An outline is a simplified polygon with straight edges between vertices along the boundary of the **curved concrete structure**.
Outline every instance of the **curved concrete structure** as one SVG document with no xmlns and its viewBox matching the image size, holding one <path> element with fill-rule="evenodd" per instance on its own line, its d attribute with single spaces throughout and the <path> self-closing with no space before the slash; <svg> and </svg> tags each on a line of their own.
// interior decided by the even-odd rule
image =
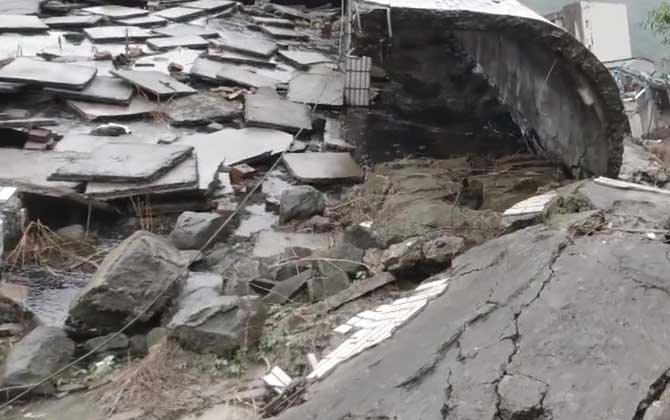
<svg viewBox="0 0 670 420">
<path fill-rule="evenodd" d="M 389 7 L 391 11 L 392 43 L 406 42 L 413 37 L 420 39 L 423 31 L 437 30 L 452 33 L 479 65 L 499 94 L 501 101 L 509 107 L 513 116 L 536 150 L 562 163 L 576 176 L 605 175 L 616 177 L 621 167 L 624 135 L 630 131 L 617 85 L 604 65 L 582 44 L 571 35 L 514 0 L 375 0 L 359 2 L 359 9 Z M 423 40 L 416 43 L 417 51 L 421 50 Z"/>
</svg>

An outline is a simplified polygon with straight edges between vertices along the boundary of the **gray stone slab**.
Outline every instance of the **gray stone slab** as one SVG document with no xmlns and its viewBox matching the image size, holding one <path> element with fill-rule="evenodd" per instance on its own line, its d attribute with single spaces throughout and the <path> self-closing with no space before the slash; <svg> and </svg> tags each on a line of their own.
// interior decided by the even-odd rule
<svg viewBox="0 0 670 420">
<path fill-rule="evenodd" d="M 284 154 L 283 159 L 284 163 L 291 174 L 293 176 L 302 182 L 316 184 L 351 181 L 358 182 L 362 181 L 364 176 L 364 171 L 351 157 L 349 153 L 336 153 L 328 152 L 326 153 L 290 153 Z"/>
<path fill-rule="evenodd" d="M 104 26 L 100 27 L 85 28 L 84 32 L 93 42 L 114 42 L 118 41 L 125 42 L 126 40 L 133 41 L 145 41 L 148 39 L 159 36 L 150 30 L 133 26 Z"/>
<path fill-rule="evenodd" d="M 159 178 L 155 181 L 147 183 L 108 183 L 88 182 L 86 189 L 86 194 L 101 200 L 108 200 L 129 197 L 138 195 L 161 194 L 190 191 L 198 190 L 197 158 L 193 155 Z"/>
<path fill-rule="evenodd" d="M 56 190 L 68 190 L 62 192 L 66 195 L 68 191 L 70 192 L 79 186 L 79 182 L 48 181 L 47 178 L 54 170 L 66 163 L 80 159 L 84 159 L 87 155 L 75 153 L 66 153 L 22 150 L 9 148 L 3 148 L 0 154 L 0 184 L 7 186 L 22 186 L 27 188 L 32 191 L 41 189 Z"/>
<path fill-rule="evenodd" d="M 158 38 L 152 39 L 147 41 L 147 45 L 152 49 L 161 51 L 180 47 L 184 48 L 199 49 L 206 49 L 210 43 L 207 40 L 201 37 L 193 35 L 187 36 Z"/>
<path fill-rule="evenodd" d="M 0 127 L 5 128 L 29 128 L 49 126 L 54 126 L 59 124 L 58 120 L 54 119 L 46 118 L 26 118 L 24 119 L 12 119 L 4 120 L 0 121 Z"/>
<path fill-rule="evenodd" d="M 137 95 L 131 101 L 128 105 L 119 105 L 96 103 L 71 100 L 67 100 L 66 104 L 84 118 L 90 121 L 102 121 L 135 117 L 139 117 L 151 114 L 157 111 L 157 107 L 155 103 L 149 101 L 141 96 Z"/>
<path fill-rule="evenodd" d="M 102 16 L 94 15 L 71 15 L 67 16 L 61 16 L 46 18 L 42 20 L 42 21 L 51 28 L 81 28 L 94 26 L 100 22 L 103 18 Z"/>
<path fill-rule="evenodd" d="M 146 56 L 136 60 L 133 69 L 143 71 L 151 70 L 160 71 L 170 76 L 169 66 L 172 62 L 181 65 L 184 73 L 189 73 L 195 61 L 203 53 L 200 51 L 189 49 L 175 49 L 164 53 Z"/>
<path fill-rule="evenodd" d="M 288 28 L 295 28 L 295 22 L 291 20 L 287 19 L 256 16 L 251 16 L 251 19 L 255 24 L 260 25 L 272 26 Z"/>
<path fill-rule="evenodd" d="M 287 249 L 296 247 L 309 249 L 314 251 L 328 249 L 336 244 L 337 239 L 329 234 L 293 233 L 288 233 L 272 231 L 261 231 L 257 237 L 253 251 L 253 256 L 261 258 L 271 257 L 282 254 Z"/>
<path fill-rule="evenodd" d="M 258 67 L 266 67 L 273 68 L 277 66 L 277 62 L 272 59 L 263 57 L 255 56 L 233 51 L 225 50 L 218 50 L 210 48 L 206 56 L 208 58 L 215 61 L 228 62 L 228 63 L 248 65 Z"/>
<path fill-rule="evenodd" d="M 299 68 L 305 69 L 314 64 L 334 62 L 333 58 L 329 57 L 324 54 L 314 51 L 292 50 L 280 50 L 277 54 L 291 64 Z"/>
<path fill-rule="evenodd" d="M 312 121 L 309 107 L 307 105 L 296 103 L 280 98 L 275 91 L 268 89 L 261 89 L 255 94 L 245 95 L 245 120 L 248 126 L 272 128 L 286 131 L 291 133 L 304 132 L 308 132 L 312 130 Z"/>
<path fill-rule="evenodd" d="M 201 9 L 197 9 L 178 6 L 166 9 L 153 13 L 154 16 L 158 16 L 169 20 L 176 21 L 183 21 L 192 19 L 197 17 L 205 13 L 205 11 Z"/>
<path fill-rule="evenodd" d="M 343 106 L 344 100 L 344 85 L 345 79 L 343 73 L 335 72 L 323 74 L 302 73 L 297 75 L 290 81 L 289 85 L 288 98 L 292 101 L 311 104 L 334 107 L 339 107 Z"/>
<path fill-rule="evenodd" d="M 225 0 L 199 0 L 182 4 L 183 7 L 192 8 L 203 10 L 209 13 L 215 13 L 224 11 L 235 7 L 236 3 L 235 1 Z"/>
<path fill-rule="evenodd" d="M 78 100 L 113 104 L 122 105 L 128 105 L 134 93 L 134 88 L 124 81 L 111 77 L 96 77 L 91 83 L 81 90 L 58 89 L 50 88 L 44 90 L 59 97 Z"/>
<path fill-rule="evenodd" d="M 167 105 L 165 111 L 170 121 L 170 124 L 174 126 L 205 126 L 213 122 L 224 123 L 242 116 L 243 112 L 238 103 L 229 101 L 224 98 L 201 93 L 170 101 Z"/>
<path fill-rule="evenodd" d="M 221 39 L 217 42 L 225 49 L 263 57 L 270 57 L 274 55 L 278 49 L 278 46 L 274 42 L 255 36 L 228 29 L 223 29 L 218 32 Z"/>
<path fill-rule="evenodd" d="M 49 180 L 74 181 L 117 182 L 154 182 L 174 167 L 192 155 L 193 147 L 181 144 L 161 145 L 138 143 L 108 143 L 96 149 L 84 159 L 62 165 L 49 176 Z"/>
<path fill-rule="evenodd" d="M 276 39 L 289 40 L 308 40 L 311 38 L 309 34 L 292 29 L 274 26 L 261 25 L 261 30 L 266 33 L 270 35 Z"/>
<path fill-rule="evenodd" d="M 143 9 L 129 7 L 116 5 L 106 5 L 102 6 L 98 6 L 81 9 L 84 11 L 90 13 L 104 16 L 116 19 L 137 17 L 147 15 L 149 12 Z"/>
<path fill-rule="evenodd" d="M 278 81 L 261 75 L 234 64 L 224 63 L 220 63 L 222 66 L 216 77 L 226 82 L 246 87 L 256 88 L 265 87 L 273 87 L 277 85 Z"/>
<path fill-rule="evenodd" d="M 196 93 L 196 90 L 159 71 L 145 71 L 123 70 L 114 70 L 110 72 L 115 76 L 120 78 L 138 87 L 159 97 L 166 97 L 186 95 Z"/>
<path fill-rule="evenodd" d="M 5 14 L 29 15 L 38 14 L 39 12 L 39 5 L 41 2 L 41 0 L 3 0 L 0 4 L 0 13 Z"/>
<path fill-rule="evenodd" d="M 125 26 L 153 27 L 156 26 L 167 25 L 168 21 L 162 17 L 150 15 L 151 16 L 141 16 L 137 17 L 120 19 L 116 19 L 115 22 Z"/>
<path fill-rule="evenodd" d="M 108 143 L 138 143 L 157 144 L 156 139 L 148 136 L 136 136 L 132 134 L 120 136 L 97 136 L 89 134 L 77 133 L 68 133 L 55 145 L 54 151 L 65 152 L 91 153 L 96 149 Z"/>
<path fill-rule="evenodd" d="M 173 37 L 194 36 L 199 36 L 203 38 L 215 38 L 219 36 L 218 31 L 195 25 L 176 23 L 175 24 L 171 24 L 163 28 L 159 28 L 153 29 L 153 32 L 160 35 Z"/>
<path fill-rule="evenodd" d="M 42 32 L 47 30 L 50 28 L 36 16 L 24 15 L 0 15 L 0 32 L 21 32 L 19 33 Z"/>
<path fill-rule="evenodd" d="M 196 60 L 191 69 L 190 74 L 195 77 L 212 83 L 222 84 L 225 82 L 221 79 L 218 79 L 217 76 L 224 67 L 224 63 L 213 61 L 202 57 L 197 59 Z"/>
<path fill-rule="evenodd" d="M 226 129 L 208 134 L 197 134 L 185 137 L 175 144 L 182 144 L 193 146 L 198 159 L 198 170 L 200 177 L 200 190 L 207 190 L 212 183 L 216 183 L 219 178 L 219 168 L 223 162 L 227 167 L 280 153 L 290 146 L 294 137 L 289 134 L 275 130 L 256 128 L 247 128 L 245 129 Z"/>
<path fill-rule="evenodd" d="M 25 57 L 18 57 L 0 70 L 0 81 L 39 85 L 41 86 L 74 89 L 83 89 L 95 76 L 97 72 L 96 68 L 88 67 L 74 64 L 42 61 Z"/>
</svg>

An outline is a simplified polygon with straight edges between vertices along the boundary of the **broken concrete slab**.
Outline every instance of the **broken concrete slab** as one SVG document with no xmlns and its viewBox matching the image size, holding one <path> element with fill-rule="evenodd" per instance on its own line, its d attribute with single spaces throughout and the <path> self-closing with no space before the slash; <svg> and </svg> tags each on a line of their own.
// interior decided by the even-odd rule
<svg viewBox="0 0 670 420">
<path fill-rule="evenodd" d="M 121 182 L 151 182 L 155 181 L 191 155 L 193 150 L 192 146 L 174 144 L 170 145 L 161 145 L 138 143 L 122 143 L 106 143 L 93 151 L 86 160 L 79 160 L 63 165 L 57 169 L 49 176 L 49 180 L 72 181 Z"/>
<path fill-rule="evenodd" d="M 41 0 L 4 0 L 0 5 L 0 13 L 8 14 L 23 15 L 35 15 L 39 14 L 40 10 L 40 6 Z"/>
<path fill-rule="evenodd" d="M 270 58 L 255 56 L 227 50 L 219 50 L 211 48 L 207 52 L 206 57 L 212 60 L 247 65 L 261 67 L 269 67 L 273 68 L 277 66 L 277 62 Z"/>
<path fill-rule="evenodd" d="M 222 48 L 247 54 L 265 57 L 272 57 L 278 49 L 277 44 L 271 41 L 260 38 L 259 37 L 228 29 L 223 29 L 218 33 L 221 39 L 217 42 Z"/>
<path fill-rule="evenodd" d="M 314 51 L 292 50 L 280 50 L 277 54 L 291 64 L 302 69 L 306 69 L 313 64 L 326 63 L 330 63 L 334 61 L 334 59 L 319 52 Z"/>
<path fill-rule="evenodd" d="M 165 9 L 153 13 L 153 16 L 157 16 L 173 21 L 183 21 L 193 19 L 201 15 L 206 14 L 204 10 L 178 6 L 174 7 Z"/>
<path fill-rule="evenodd" d="M 370 278 L 361 280 L 353 284 L 347 289 L 326 299 L 325 302 L 329 312 L 335 310 L 348 303 L 358 299 L 372 292 L 396 281 L 395 275 L 387 272 L 380 272 Z"/>
<path fill-rule="evenodd" d="M 109 200 L 135 196 L 144 196 L 156 194 L 164 194 L 197 190 L 199 179 L 197 169 L 197 157 L 193 155 L 153 182 L 145 183 L 110 183 L 88 182 L 86 188 L 86 194 L 100 200 Z"/>
<path fill-rule="evenodd" d="M 283 155 L 283 161 L 291 175 L 295 177 L 302 182 L 317 184 L 321 183 L 344 182 L 350 181 L 355 182 L 362 182 L 364 175 L 364 171 L 351 157 L 349 153 L 325 152 L 327 153 L 287 153 Z"/>
<path fill-rule="evenodd" d="M 182 67 L 182 71 L 185 73 L 189 73 L 194 63 L 201 54 L 201 51 L 186 49 L 176 49 L 161 54 L 149 55 L 136 60 L 133 68 L 134 70 L 143 71 L 153 70 L 162 72 L 167 75 L 171 74 L 169 66 L 173 63 L 177 64 Z"/>
<path fill-rule="evenodd" d="M 165 112 L 169 118 L 171 126 L 205 126 L 213 122 L 223 123 L 228 122 L 242 116 L 242 111 L 239 105 L 235 102 L 229 101 L 223 98 L 202 93 L 188 96 L 171 101 L 167 105 Z"/>
<path fill-rule="evenodd" d="M 100 15 L 116 19 L 137 17 L 147 15 L 149 12 L 143 9 L 116 5 L 105 5 L 101 6 L 89 7 L 81 10 L 92 14 Z"/>
<path fill-rule="evenodd" d="M 288 28 L 295 28 L 295 22 L 288 19 L 267 17 L 257 16 L 251 16 L 251 19 L 255 24 L 260 25 L 272 26 Z"/>
<path fill-rule="evenodd" d="M 190 74 L 195 77 L 208 82 L 213 83 L 219 84 L 223 84 L 223 80 L 217 78 L 218 73 L 224 68 L 224 64 L 201 57 L 196 59 L 191 69 Z"/>
<path fill-rule="evenodd" d="M 0 183 L 7 186 L 16 186 L 24 188 L 28 191 L 51 190 L 55 191 L 60 190 L 64 196 L 76 189 L 81 183 L 75 182 L 47 181 L 47 177 L 62 165 L 85 158 L 86 154 L 35 151 L 7 148 L 3 148 L 0 154 Z"/>
<path fill-rule="evenodd" d="M 201 37 L 193 35 L 189 35 L 187 36 L 159 38 L 155 38 L 147 41 L 147 45 L 152 49 L 160 51 L 176 48 L 207 49 L 209 43 L 207 40 Z"/>
<path fill-rule="evenodd" d="M 256 128 L 248 128 L 244 129 L 225 129 L 209 134 L 198 134 L 186 136 L 175 144 L 183 144 L 193 146 L 198 159 L 198 169 L 200 177 L 200 188 L 207 191 L 212 183 L 216 185 L 219 181 L 219 170 L 222 164 L 230 166 L 272 156 L 280 153 L 290 146 L 293 137 L 289 134 L 275 130 Z"/>
<path fill-rule="evenodd" d="M 161 72 L 156 71 L 114 70 L 110 72 L 115 76 L 120 78 L 138 87 L 159 97 L 166 97 L 186 95 L 196 93 L 198 91 Z"/>
<path fill-rule="evenodd" d="M 128 105 L 119 105 L 96 103 L 71 100 L 67 100 L 66 104 L 84 118 L 90 121 L 103 121 L 117 119 L 123 119 L 131 117 L 139 117 L 149 115 L 157 111 L 156 104 L 139 95 L 134 96 Z"/>
<path fill-rule="evenodd" d="M 84 89 L 79 90 L 48 88 L 44 90 L 59 97 L 78 100 L 123 105 L 128 105 L 133 95 L 134 91 L 133 87 L 121 80 L 111 77 L 96 77 Z"/>
<path fill-rule="evenodd" d="M 203 38 L 214 38 L 218 37 L 218 31 L 204 27 L 189 24 L 175 23 L 162 28 L 153 29 L 153 32 L 160 35 L 172 37 L 195 36 L 199 36 Z"/>
<path fill-rule="evenodd" d="M 341 107 L 344 102 L 344 87 L 345 79 L 343 73 L 335 72 L 321 74 L 301 73 L 295 76 L 289 83 L 288 98 L 292 101 L 330 107 Z"/>
<path fill-rule="evenodd" d="M 95 42 L 125 42 L 126 40 L 131 41 L 142 41 L 159 36 L 148 29 L 131 26 L 103 26 L 99 27 L 84 28 L 84 32 L 88 38 Z"/>
<path fill-rule="evenodd" d="M 48 126 L 53 126 L 58 125 L 58 121 L 56 119 L 46 118 L 28 118 L 24 119 L 20 119 L 0 120 L 0 128 L 32 128 Z"/>
<path fill-rule="evenodd" d="M 253 255 L 260 258 L 276 256 L 282 254 L 287 248 L 305 248 L 313 251 L 320 250 L 325 250 L 333 246 L 338 241 L 337 237 L 327 234 L 291 233 L 272 231 L 261 231 L 258 235 L 253 251 Z"/>
<path fill-rule="evenodd" d="M 248 126 L 272 128 L 286 131 L 291 133 L 304 132 L 310 132 L 312 129 L 312 123 L 309 106 L 296 103 L 280 98 L 274 89 L 260 89 L 254 94 L 245 95 L 245 120 Z"/>
<path fill-rule="evenodd" d="M 277 39 L 286 40 L 299 40 L 306 41 L 310 39 L 310 35 L 296 30 L 282 27 L 261 25 L 261 30 Z"/>
<path fill-rule="evenodd" d="M 91 134 L 75 133 L 70 132 L 64 135 L 62 139 L 58 141 L 54 149 L 56 151 L 65 152 L 65 151 L 81 153 L 90 153 L 104 144 L 111 143 L 143 143 L 156 144 L 155 138 L 142 136 L 142 137 L 135 136 L 131 134 L 127 134 L 120 137 L 96 135 Z"/>
<path fill-rule="evenodd" d="M 28 15 L 8 15 L 0 14 L 0 32 L 14 32 L 21 33 L 42 32 L 47 30 L 50 28 L 36 16 Z"/>
<path fill-rule="evenodd" d="M 218 13 L 235 7 L 237 3 L 235 1 L 227 0 L 198 0 L 182 4 L 183 7 L 192 8 L 203 10 L 209 13 Z"/>
<path fill-rule="evenodd" d="M 307 283 L 314 275 L 314 271 L 310 269 L 277 283 L 263 299 L 263 302 L 267 304 L 282 304 L 291 300 Z"/>
<path fill-rule="evenodd" d="M 277 85 L 278 81 L 266 77 L 232 64 L 224 63 L 220 63 L 221 66 L 217 75 L 217 79 L 245 87 L 255 88 L 266 87 L 273 87 Z"/>
<path fill-rule="evenodd" d="M 51 28 L 81 28 L 94 26 L 102 21 L 103 17 L 95 15 L 91 16 L 85 15 L 70 15 L 66 16 L 57 16 L 43 19 L 42 21 Z"/>
<path fill-rule="evenodd" d="M 142 16 L 130 18 L 119 19 L 115 19 L 116 23 L 126 26 L 151 27 L 165 25 L 169 22 L 162 17 L 150 15 L 151 16 Z"/>
<path fill-rule="evenodd" d="M 0 69 L 0 81 L 13 82 L 38 85 L 48 87 L 64 88 L 81 90 L 94 78 L 97 72 L 96 68 L 67 63 L 63 63 L 42 61 L 25 57 L 18 57 L 10 63 Z"/>
</svg>

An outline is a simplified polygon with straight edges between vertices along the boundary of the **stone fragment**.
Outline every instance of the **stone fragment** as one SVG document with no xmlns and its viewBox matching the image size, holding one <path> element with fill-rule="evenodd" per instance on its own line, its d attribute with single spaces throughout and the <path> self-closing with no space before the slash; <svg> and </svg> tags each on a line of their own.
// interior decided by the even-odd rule
<svg viewBox="0 0 670 420">
<path fill-rule="evenodd" d="M 41 20 L 37 16 L 23 15 L 14 15 L 0 14 L 0 32 L 30 33 L 33 32 L 44 32 L 50 28 Z"/>
<path fill-rule="evenodd" d="M 192 19 L 201 15 L 205 12 L 200 9 L 196 9 L 185 7 L 178 6 L 160 10 L 152 15 L 157 16 L 173 21 L 183 21 Z"/>
<path fill-rule="evenodd" d="M 318 261 L 315 265 L 317 269 L 317 273 L 308 282 L 308 291 L 311 302 L 317 302 L 337 294 L 350 286 L 350 281 L 348 275 L 342 270 L 328 262 L 322 261 Z"/>
<path fill-rule="evenodd" d="M 313 187 L 309 186 L 297 186 L 287 190 L 282 194 L 280 202 L 280 222 L 284 223 L 293 219 L 306 219 L 314 215 L 323 213 L 326 206 L 326 200 L 325 195 Z"/>
<path fill-rule="evenodd" d="M 17 57 L 10 63 L 0 69 L 0 81 L 39 85 L 40 86 L 81 90 L 94 78 L 97 72 L 96 68 L 76 64 L 42 61 L 26 57 Z"/>
<path fill-rule="evenodd" d="M 199 93 L 185 97 L 173 100 L 168 103 L 165 111 L 169 119 L 172 126 L 181 127 L 190 127 L 194 126 L 207 125 L 214 122 L 219 123 L 224 123 L 229 122 L 242 115 L 242 111 L 236 103 L 219 97 L 202 93 Z"/>
<path fill-rule="evenodd" d="M 218 32 L 215 30 L 200 26 L 179 23 L 175 23 L 162 28 L 153 29 L 153 32 L 160 35 L 170 37 L 197 36 L 204 38 L 214 38 L 218 37 Z"/>
<path fill-rule="evenodd" d="M 158 38 L 151 39 L 147 41 L 147 45 L 154 50 L 161 51 L 169 50 L 175 48 L 206 49 L 209 44 L 207 40 L 201 37 L 193 35 L 189 35 L 189 36 Z"/>
<path fill-rule="evenodd" d="M 40 382 L 66 365 L 74 354 L 74 343 L 60 328 L 39 326 L 18 342 L 9 352 L 3 366 L 0 381 L 3 387 L 20 387 L 17 391 Z M 55 389 L 53 382 L 48 382 L 34 389 L 31 393 L 40 395 L 53 393 Z"/>
<path fill-rule="evenodd" d="M 138 42 L 145 41 L 158 35 L 148 29 L 131 26 L 101 26 L 95 27 L 86 28 L 83 30 L 87 37 L 96 43 L 111 42 L 127 42 L 125 41 Z"/>
<path fill-rule="evenodd" d="M 315 184 L 339 182 L 359 182 L 363 180 L 364 172 L 362 168 L 354 161 L 348 153 L 287 153 L 283 155 L 283 160 L 287 168 L 292 175 L 302 182 Z"/>
<path fill-rule="evenodd" d="M 289 84 L 288 99 L 295 102 L 311 104 L 328 107 L 339 107 L 343 106 L 344 100 L 344 74 L 337 72 L 333 72 L 326 74 L 302 73 L 292 78 Z"/>
<path fill-rule="evenodd" d="M 542 402 L 548 391 L 547 385 L 535 379 L 521 375 L 506 375 L 500 382 L 498 388 L 498 392 L 500 396 L 500 408 L 501 418 L 513 420 L 520 420 L 530 418 L 540 418 L 544 417 L 544 410 L 542 406 Z"/>
<path fill-rule="evenodd" d="M 409 271 L 415 268 L 424 257 L 422 247 L 423 249 L 424 242 L 419 238 L 411 238 L 399 244 L 391 245 L 384 253 L 382 260 L 383 267 L 387 270 L 394 273 L 400 273 Z"/>
<path fill-rule="evenodd" d="M 179 249 L 201 249 L 212 237 L 222 225 L 226 219 L 220 215 L 215 213 L 201 213 L 188 211 L 181 214 L 174 228 L 169 237 L 173 244 Z"/>
<path fill-rule="evenodd" d="M 308 282 L 312 278 L 314 274 L 312 270 L 306 270 L 302 272 L 277 283 L 263 299 L 263 302 L 267 304 L 282 304 L 291 300 Z"/>
<path fill-rule="evenodd" d="M 115 335 L 115 333 L 107 335 L 93 338 L 86 341 L 84 346 L 87 351 L 96 351 L 96 353 L 102 353 L 120 351 L 126 350 L 129 346 L 129 338 L 124 334 Z M 103 345 L 104 342 L 111 338 L 111 341 Z M 102 345 L 99 349 L 98 347 Z"/>
<path fill-rule="evenodd" d="M 97 136 L 102 136 L 115 137 L 130 134 L 130 130 L 125 126 L 119 124 L 111 123 L 100 125 L 91 130 L 90 135 Z"/>
<path fill-rule="evenodd" d="M 94 26 L 100 22 L 103 19 L 102 16 L 93 16 L 84 15 L 80 16 L 61 16 L 51 17 L 41 20 L 51 28 L 78 28 Z"/>
<path fill-rule="evenodd" d="M 326 250 L 317 251 L 315 254 L 315 258 L 324 258 L 324 264 L 329 265 L 345 273 L 352 278 L 359 272 L 366 270 L 362 263 L 365 253 L 363 250 L 349 243 L 344 242 L 334 247 Z"/>
<path fill-rule="evenodd" d="M 148 11 L 140 8 L 135 8 L 117 5 L 105 5 L 101 6 L 89 7 L 81 10 L 93 14 L 100 15 L 112 18 L 128 18 L 146 15 L 149 13 Z"/>
<path fill-rule="evenodd" d="M 249 126 L 253 126 L 279 129 L 292 133 L 304 133 L 312 131 L 312 122 L 309 107 L 305 105 L 291 102 L 279 97 L 274 89 L 266 88 L 261 88 L 254 94 L 245 95 L 245 120 Z"/>
<path fill-rule="evenodd" d="M 86 230 L 83 225 L 75 224 L 73 225 L 69 225 L 58 229 L 54 232 L 63 239 L 67 241 L 73 242 L 77 242 L 85 240 Z"/>
<path fill-rule="evenodd" d="M 380 248 L 380 242 L 372 226 L 372 222 L 361 222 L 350 226 L 345 229 L 345 241 L 346 241 L 361 249 Z"/>
<path fill-rule="evenodd" d="M 455 256 L 464 248 L 465 244 L 462 238 L 450 236 L 443 236 L 427 242 L 423 245 L 423 253 L 425 260 L 428 265 L 434 265 L 439 269 L 440 267 L 447 268 Z"/>
<path fill-rule="evenodd" d="M 182 96 L 197 93 L 196 90 L 159 71 L 145 71 L 123 70 L 112 70 L 110 73 L 119 78 L 150 93 L 159 97 L 167 97 Z"/>
<path fill-rule="evenodd" d="M 386 272 L 380 272 L 370 278 L 359 281 L 355 283 L 347 289 L 342 291 L 337 294 L 326 299 L 326 304 L 329 311 L 333 311 L 346 304 L 362 297 L 378 289 L 395 282 L 396 278 L 393 274 Z"/>
<path fill-rule="evenodd" d="M 147 116 L 155 113 L 158 109 L 155 103 L 148 100 L 141 96 L 134 96 L 128 105 L 124 105 L 97 103 L 71 100 L 67 100 L 66 104 L 85 119 L 91 121 L 103 121 L 126 118 Z"/>
<path fill-rule="evenodd" d="M 168 241 L 156 235 L 143 231 L 138 231 L 124 241 L 109 254 L 105 258 L 89 283 L 79 293 L 71 304 L 66 325 L 71 334 L 77 336 L 99 336 L 117 331 L 129 321 L 139 315 L 138 324 L 144 324 L 161 314 L 176 291 L 179 279 L 184 276 L 186 262 L 176 248 Z M 156 301 L 147 309 L 148 304 L 156 299 Z"/>
</svg>

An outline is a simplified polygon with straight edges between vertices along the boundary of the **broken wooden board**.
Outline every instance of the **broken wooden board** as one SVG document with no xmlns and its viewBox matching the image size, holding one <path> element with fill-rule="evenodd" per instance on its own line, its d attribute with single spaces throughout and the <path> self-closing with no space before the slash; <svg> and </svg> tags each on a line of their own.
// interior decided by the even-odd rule
<svg viewBox="0 0 670 420">
<path fill-rule="evenodd" d="M 269 26 L 261 25 L 260 27 L 263 32 L 270 35 L 276 39 L 287 40 L 301 40 L 306 41 L 310 39 L 310 35 L 302 32 L 299 32 L 293 29 L 286 28 L 273 26 Z"/>
<path fill-rule="evenodd" d="M 235 7 L 237 3 L 235 1 L 225 0 L 199 0 L 195 1 L 182 4 L 183 7 L 192 8 L 203 10 L 208 13 L 218 13 Z"/>
<path fill-rule="evenodd" d="M 248 126 L 272 128 L 286 131 L 290 133 L 305 132 L 310 132 L 312 129 L 312 123 L 309 106 L 293 102 L 280 98 L 275 91 L 268 89 L 260 89 L 254 94 L 245 95 L 245 120 Z"/>
<path fill-rule="evenodd" d="M 96 68 L 67 63 L 63 63 L 42 61 L 25 57 L 18 57 L 4 67 L 0 69 L 0 81 L 39 85 L 40 86 L 72 89 L 81 90 L 94 78 L 97 72 Z"/>
<path fill-rule="evenodd" d="M 198 189 L 197 157 L 193 155 L 156 180 L 148 183 L 109 183 L 89 182 L 86 187 L 86 194 L 97 199 L 104 200 L 109 200 L 137 196 L 144 196 L 152 194 L 163 194 L 181 192 L 194 191 Z"/>
<path fill-rule="evenodd" d="M 364 171 L 351 157 L 349 153 L 343 153 L 327 152 L 325 153 L 287 153 L 283 155 L 283 160 L 285 165 L 289 172 L 293 176 L 302 182 L 313 184 L 322 184 L 340 182 L 362 182 L 364 175 Z"/>
<path fill-rule="evenodd" d="M 154 50 L 160 51 L 169 50 L 175 48 L 206 49 L 210 43 L 207 40 L 201 37 L 193 35 L 188 35 L 190 36 L 175 37 L 155 38 L 147 41 L 147 45 Z"/>
<path fill-rule="evenodd" d="M 142 41 L 159 36 L 150 30 L 133 26 L 103 26 L 101 27 L 97 27 L 85 28 L 84 31 L 88 38 L 95 42 L 111 42 Z"/>
<path fill-rule="evenodd" d="M 185 137 L 175 144 L 183 144 L 193 146 L 198 159 L 198 170 L 200 178 L 200 189 L 207 191 L 212 184 L 219 184 L 219 169 L 222 164 L 230 166 L 240 163 L 245 163 L 273 156 L 282 152 L 288 148 L 293 140 L 293 136 L 281 131 L 257 128 L 247 128 L 245 129 L 225 129 L 209 134 L 196 134 Z"/>
<path fill-rule="evenodd" d="M 125 183 L 155 181 L 192 155 L 193 147 L 181 144 L 161 145 L 142 143 L 120 143 L 108 143 L 101 146 L 88 155 L 88 158 L 65 164 L 59 167 L 49 176 L 48 180 L 102 182 Z"/>
<path fill-rule="evenodd" d="M 43 22 L 51 28 L 65 29 L 74 28 L 81 28 L 94 26 L 104 19 L 102 16 L 94 15 L 70 15 L 66 16 L 60 16 L 43 19 Z"/>
<path fill-rule="evenodd" d="M 105 121 L 117 119 L 124 119 L 132 117 L 139 117 L 149 115 L 157 111 L 157 105 L 141 96 L 135 95 L 128 105 L 119 105 L 96 103 L 71 100 L 67 100 L 66 104 L 86 120 L 91 121 Z"/>
<path fill-rule="evenodd" d="M 188 127 L 205 126 L 213 122 L 223 123 L 232 121 L 236 118 L 240 117 L 243 113 L 239 105 L 235 102 L 229 101 L 223 98 L 202 93 L 196 94 L 170 101 L 166 106 L 165 113 L 169 119 L 172 126 L 183 127 Z"/>
<path fill-rule="evenodd" d="M 344 103 L 344 85 L 345 81 L 344 74 L 339 72 L 331 72 L 322 74 L 302 73 L 295 76 L 289 83 L 288 98 L 291 101 L 330 107 L 341 107 Z"/>
<path fill-rule="evenodd" d="M 50 28 L 36 16 L 28 15 L 8 15 L 2 14 L 0 17 L 0 32 L 32 33 L 37 32 L 44 32 Z"/>
<path fill-rule="evenodd" d="M 115 22 L 121 25 L 128 26 L 149 27 L 153 27 L 158 26 L 165 25 L 169 22 L 167 20 L 158 16 L 153 16 L 142 16 L 130 18 L 119 19 L 115 19 Z"/>
<path fill-rule="evenodd" d="M 125 82 L 116 78 L 110 77 L 96 77 L 91 83 L 81 90 L 76 90 L 49 88 L 44 90 L 59 97 L 84 101 L 104 103 L 120 105 L 128 105 L 133 95 L 134 91 L 133 87 Z"/>
<path fill-rule="evenodd" d="M 173 21 L 183 21 L 193 19 L 197 17 L 206 13 L 204 10 L 178 6 L 161 10 L 152 14 L 153 16 L 157 16 Z"/>
<path fill-rule="evenodd" d="M 218 31 L 195 25 L 177 23 L 161 28 L 153 29 L 153 32 L 160 35 L 172 37 L 195 36 L 199 36 L 203 38 L 215 38 L 219 36 Z"/>
<path fill-rule="evenodd" d="M 292 50 L 280 50 L 277 54 L 292 65 L 301 69 L 308 69 L 312 64 L 326 63 L 334 62 L 334 59 L 319 52 L 314 51 Z"/>
<path fill-rule="evenodd" d="M 228 29 L 223 29 L 219 31 L 220 40 L 217 40 L 217 45 L 220 45 L 222 48 L 247 54 L 269 58 L 275 54 L 278 49 L 277 43 L 240 32 Z"/>
<path fill-rule="evenodd" d="M 84 11 L 93 14 L 105 16 L 114 19 L 130 18 L 135 17 L 147 15 L 149 12 L 143 9 L 116 5 L 104 5 L 100 6 L 90 7 L 82 9 Z"/>
<path fill-rule="evenodd" d="M 158 71 L 114 70 L 110 72 L 115 76 L 131 84 L 160 98 L 187 95 L 198 92 L 189 86 L 178 81 L 170 76 Z"/>
</svg>

